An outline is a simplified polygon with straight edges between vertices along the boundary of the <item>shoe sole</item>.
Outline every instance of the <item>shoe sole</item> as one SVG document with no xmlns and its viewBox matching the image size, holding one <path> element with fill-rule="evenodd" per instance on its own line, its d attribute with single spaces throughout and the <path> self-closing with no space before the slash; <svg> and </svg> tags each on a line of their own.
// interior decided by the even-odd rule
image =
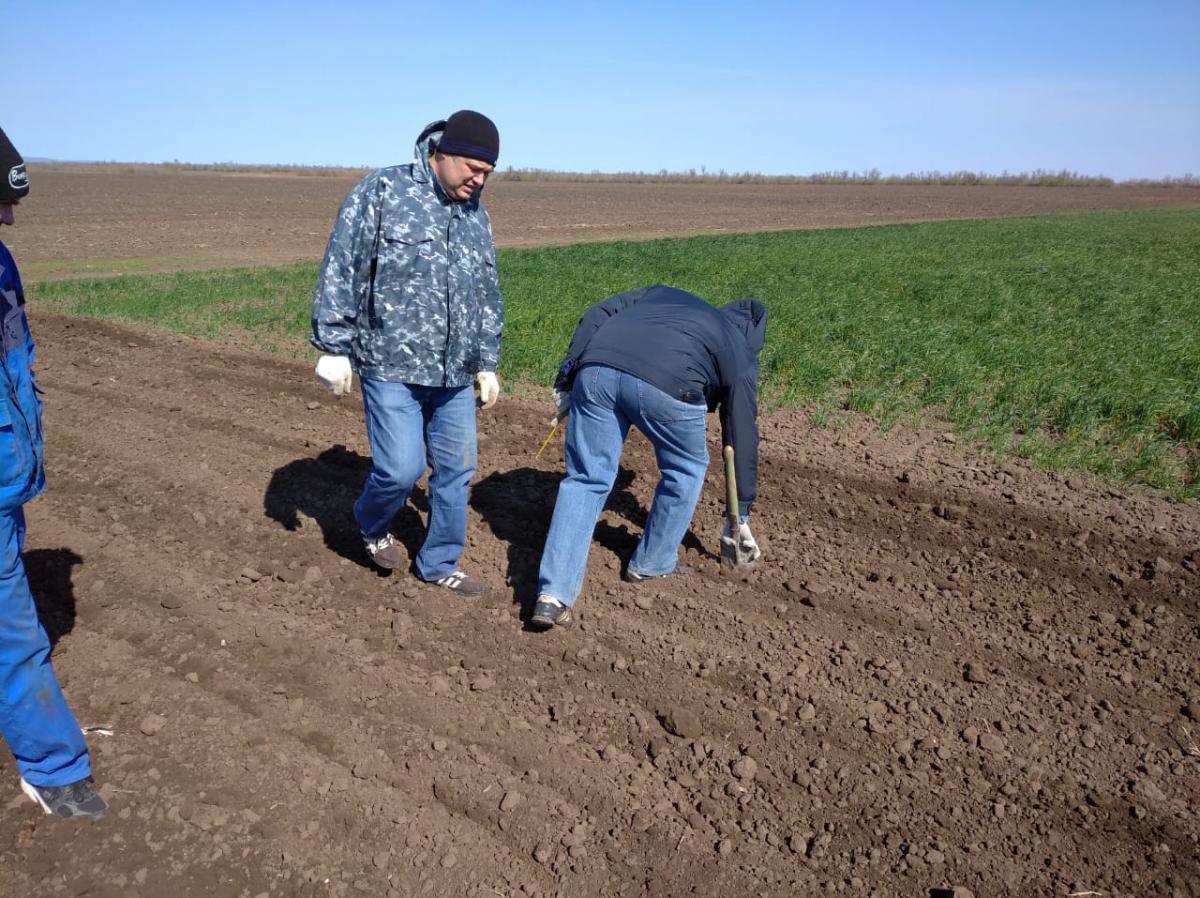
<svg viewBox="0 0 1200 898">
<path fill-rule="evenodd" d="M 622 577 L 626 582 L 635 583 L 642 583 L 667 578 L 687 576 L 694 573 L 695 569 L 689 566 L 685 566 L 681 565 L 674 570 L 666 573 L 661 574 L 645 575 L 632 571 L 627 568 Z"/>
<path fill-rule="evenodd" d="M 436 586 L 462 598 L 469 599 L 478 599 L 483 595 L 484 591 L 482 588 L 477 591 L 466 590 L 441 584 L 436 581 L 422 581 L 431 585 Z"/>
<path fill-rule="evenodd" d="M 392 571 L 400 564 L 399 560 L 389 562 L 385 559 L 382 559 L 372 555 L 368 551 L 368 556 L 371 562 L 380 569 L 387 571 Z"/>
<path fill-rule="evenodd" d="M 541 631 L 551 630 L 556 627 L 564 629 L 570 629 L 574 624 L 574 617 L 568 614 L 565 620 L 561 618 L 549 619 L 544 617 L 532 616 L 529 621 L 530 626 L 534 629 Z"/>
</svg>

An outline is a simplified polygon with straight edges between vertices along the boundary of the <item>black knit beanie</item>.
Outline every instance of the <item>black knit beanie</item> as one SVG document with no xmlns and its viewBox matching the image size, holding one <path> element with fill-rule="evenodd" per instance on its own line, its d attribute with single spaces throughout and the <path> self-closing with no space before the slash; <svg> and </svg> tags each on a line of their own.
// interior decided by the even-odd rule
<svg viewBox="0 0 1200 898">
<path fill-rule="evenodd" d="M 29 193 L 29 178 L 22 158 L 4 132 L 0 128 L 0 203 L 17 201 Z"/>
<path fill-rule="evenodd" d="M 469 110 L 460 110 L 448 118 L 437 150 L 442 153 L 468 157 L 495 165 L 498 157 L 499 145 L 499 135 L 495 124 L 488 118 L 480 113 Z"/>
</svg>

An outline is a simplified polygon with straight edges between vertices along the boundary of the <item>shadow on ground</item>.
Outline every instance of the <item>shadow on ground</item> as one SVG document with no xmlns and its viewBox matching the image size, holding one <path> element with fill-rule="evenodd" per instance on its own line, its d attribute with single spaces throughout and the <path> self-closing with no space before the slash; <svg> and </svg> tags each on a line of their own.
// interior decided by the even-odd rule
<svg viewBox="0 0 1200 898">
<path fill-rule="evenodd" d="M 522 620 L 527 618 L 536 600 L 538 581 L 538 570 L 562 474 L 523 466 L 514 470 L 491 473 L 472 488 L 471 504 L 495 537 L 507 545 L 506 581 L 513 590 L 514 602 L 521 606 Z M 621 467 L 605 508 L 625 519 L 629 524 L 614 525 L 602 520 L 598 522 L 592 534 L 579 536 L 594 539 L 592 561 L 596 546 L 615 555 L 623 568 L 636 547 L 649 512 L 629 489 L 637 476 L 631 468 Z M 701 555 L 712 555 L 689 529 L 683 547 L 695 549 Z"/>
<path fill-rule="evenodd" d="M 52 647 L 64 636 L 71 632 L 74 627 L 76 616 L 76 603 L 73 581 L 73 569 L 84 561 L 76 552 L 66 548 L 53 549 L 35 549 L 24 553 L 23 559 L 39 618 L 48 636 Z"/>
<path fill-rule="evenodd" d="M 273 474 L 263 497 L 264 513 L 290 531 L 299 529 L 301 513 L 314 520 L 320 527 L 326 547 L 337 554 L 371 570 L 378 570 L 370 562 L 364 550 L 359 530 L 352 509 L 370 469 L 370 458 L 336 444 L 317 456 L 298 459 L 278 468 Z M 422 487 L 416 486 L 409 501 L 393 521 L 392 532 L 404 545 L 411 559 L 418 551 L 424 538 L 425 527 L 420 515 L 428 511 L 427 497 Z"/>
</svg>

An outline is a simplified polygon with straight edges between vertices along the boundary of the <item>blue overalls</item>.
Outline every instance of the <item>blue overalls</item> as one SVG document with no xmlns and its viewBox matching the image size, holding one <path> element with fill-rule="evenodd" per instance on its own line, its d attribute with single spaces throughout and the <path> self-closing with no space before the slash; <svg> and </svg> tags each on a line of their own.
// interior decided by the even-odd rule
<svg viewBox="0 0 1200 898">
<path fill-rule="evenodd" d="M 0 241 L 0 321 L 3 343 L 0 359 L 0 587 L 0 733 L 14 755 L 18 772 L 30 784 L 42 787 L 63 786 L 91 775 L 86 743 L 60 689 L 50 661 L 50 642 L 40 623 L 21 556 L 26 532 L 22 505 L 42 492 L 45 483 L 40 401 L 33 375 L 35 348 L 25 314 L 23 292 L 17 268 L 6 246 Z"/>
</svg>

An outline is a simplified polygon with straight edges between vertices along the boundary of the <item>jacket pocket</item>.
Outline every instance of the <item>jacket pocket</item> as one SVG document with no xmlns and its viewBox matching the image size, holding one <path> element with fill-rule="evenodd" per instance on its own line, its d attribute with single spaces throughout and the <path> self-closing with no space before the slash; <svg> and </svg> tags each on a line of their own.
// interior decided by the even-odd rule
<svg viewBox="0 0 1200 898">
<path fill-rule="evenodd" d="M 398 230 L 384 228 L 379 248 L 376 281 L 376 289 L 396 290 L 414 282 L 427 283 L 432 280 L 433 258 L 433 239 L 423 234 L 406 233 Z"/>
<path fill-rule="evenodd" d="M 33 450 L 24 428 L 15 428 L 5 413 L 0 428 L 0 490 L 9 490 L 26 485 L 31 477 L 35 462 Z"/>
</svg>

